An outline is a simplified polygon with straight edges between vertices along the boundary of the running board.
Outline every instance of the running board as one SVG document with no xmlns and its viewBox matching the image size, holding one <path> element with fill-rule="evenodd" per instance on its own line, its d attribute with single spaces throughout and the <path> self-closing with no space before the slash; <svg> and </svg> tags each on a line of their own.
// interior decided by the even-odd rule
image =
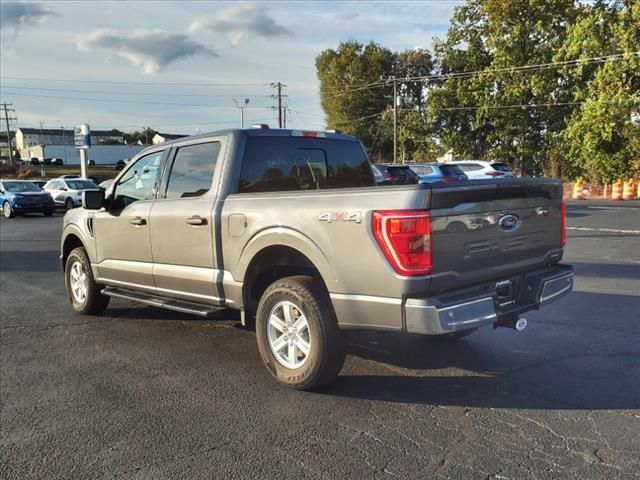
<svg viewBox="0 0 640 480">
<path fill-rule="evenodd" d="M 195 315 L 207 317 L 225 308 L 218 307 L 165 298 L 146 294 L 112 287 L 106 287 L 101 290 L 101 294 L 115 298 L 119 298 L 141 303 L 152 306 Z"/>
</svg>

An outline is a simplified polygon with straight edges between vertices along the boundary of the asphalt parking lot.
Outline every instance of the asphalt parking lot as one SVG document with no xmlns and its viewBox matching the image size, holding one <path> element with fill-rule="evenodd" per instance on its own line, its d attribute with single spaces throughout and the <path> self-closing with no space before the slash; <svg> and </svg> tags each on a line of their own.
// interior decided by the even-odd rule
<svg viewBox="0 0 640 480">
<path fill-rule="evenodd" d="M 321 393 L 296 392 L 278 386 L 265 371 L 257 351 L 254 333 L 240 329 L 237 315 L 229 311 L 212 320 L 144 307 L 127 301 L 113 301 L 103 317 L 75 316 L 68 305 L 57 261 L 61 216 L 0 219 L 0 442 L 0 478 L 5 479 L 326 478 L 587 479 L 640 478 L 640 202 L 580 202 L 568 206 L 568 246 L 564 260 L 576 267 L 575 293 L 527 317 L 531 326 L 524 332 L 486 328 L 457 343 L 443 344 L 426 338 L 358 333 L 350 335 L 349 357 L 338 380 Z"/>
</svg>

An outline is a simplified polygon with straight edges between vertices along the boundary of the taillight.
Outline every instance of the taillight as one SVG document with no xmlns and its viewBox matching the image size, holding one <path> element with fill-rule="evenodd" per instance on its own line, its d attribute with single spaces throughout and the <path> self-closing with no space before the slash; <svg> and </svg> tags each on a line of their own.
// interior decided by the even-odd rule
<svg viewBox="0 0 640 480">
<path fill-rule="evenodd" d="M 442 177 L 440 180 L 441 183 L 448 183 L 453 181 L 453 178 L 449 177 Z"/>
<path fill-rule="evenodd" d="M 494 177 L 499 176 L 501 176 L 505 174 L 504 172 L 492 171 L 488 172 L 485 172 L 485 175 Z"/>
<path fill-rule="evenodd" d="M 375 239 L 395 272 L 404 276 L 420 276 L 430 274 L 432 270 L 432 258 L 431 221 L 429 213 L 423 210 L 386 210 L 374 212 L 372 226 Z"/>
<path fill-rule="evenodd" d="M 561 229 L 560 242 L 560 246 L 563 247 L 566 245 L 566 206 L 564 200 L 561 200 L 560 206 L 561 220 Z"/>
</svg>

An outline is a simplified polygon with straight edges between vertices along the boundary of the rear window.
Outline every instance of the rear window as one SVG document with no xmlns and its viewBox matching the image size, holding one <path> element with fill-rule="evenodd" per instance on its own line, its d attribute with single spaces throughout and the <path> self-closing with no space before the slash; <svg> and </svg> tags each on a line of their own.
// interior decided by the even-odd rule
<svg viewBox="0 0 640 480">
<path fill-rule="evenodd" d="M 416 174 L 421 176 L 430 175 L 433 173 L 433 169 L 431 166 L 425 165 L 413 165 L 415 166 L 410 166 L 411 170 L 415 172 Z"/>
<path fill-rule="evenodd" d="M 413 177 L 411 178 L 418 176 L 407 166 L 390 166 L 386 169 L 390 175 L 396 177 Z"/>
<path fill-rule="evenodd" d="M 444 175 L 445 176 L 449 177 L 453 176 L 464 175 L 463 171 L 459 166 L 455 165 L 440 165 L 440 168 Z"/>
<path fill-rule="evenodd" d="M 340 140 L 311 138 L 287 137 L 252 136 L 248 138 L 238 188 L 238 193 L 245 193 L 308 190 L 375 186 L 373 173 L 366 155 L 359 143 Z"/>
<path fill-rule="evenodd" d="M 492 163 L 490 166 L 495 170 L 503 172 L 509 172 L 511 171 L 508 165 L 503 163 Z"/>
</svg>

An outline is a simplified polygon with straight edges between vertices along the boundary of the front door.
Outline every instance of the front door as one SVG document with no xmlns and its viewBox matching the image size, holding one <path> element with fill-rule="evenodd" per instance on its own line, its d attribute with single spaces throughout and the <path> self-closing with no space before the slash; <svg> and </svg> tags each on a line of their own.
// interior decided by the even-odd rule
<svg viewBox="0 0 640 480">
<path fill-rule="evenodd" d="M 218 270 L 215 251 L 214 212 L 216 193 L 213 188 L 215 167 L 222 145 L 221 141 L 208 141 L 204 143 L 190 143 L 176 147 L 172 151 L 173 161 L 167 163 L 163 192 L 152 207 L 150 232 L 154 266 L 153 275 L 159 294 L 205 304 L 216 305 L 223 304 L 221 289 L 222 272 Z"/>
<path fill-rule="evenodd" d="M 155 291 L 152 270 L 152 255 L 150 237 L 150 214 L 156 195 L 160 172 L 165 151 L 161 150 L 142 157 L 135 161 L 118 180 L 110 196 L 108 209 L 95 213 L 93 220 L 93 226 L 96 240 L 98 267 L 100 281 L 112 285 Z"/>
</svg>

